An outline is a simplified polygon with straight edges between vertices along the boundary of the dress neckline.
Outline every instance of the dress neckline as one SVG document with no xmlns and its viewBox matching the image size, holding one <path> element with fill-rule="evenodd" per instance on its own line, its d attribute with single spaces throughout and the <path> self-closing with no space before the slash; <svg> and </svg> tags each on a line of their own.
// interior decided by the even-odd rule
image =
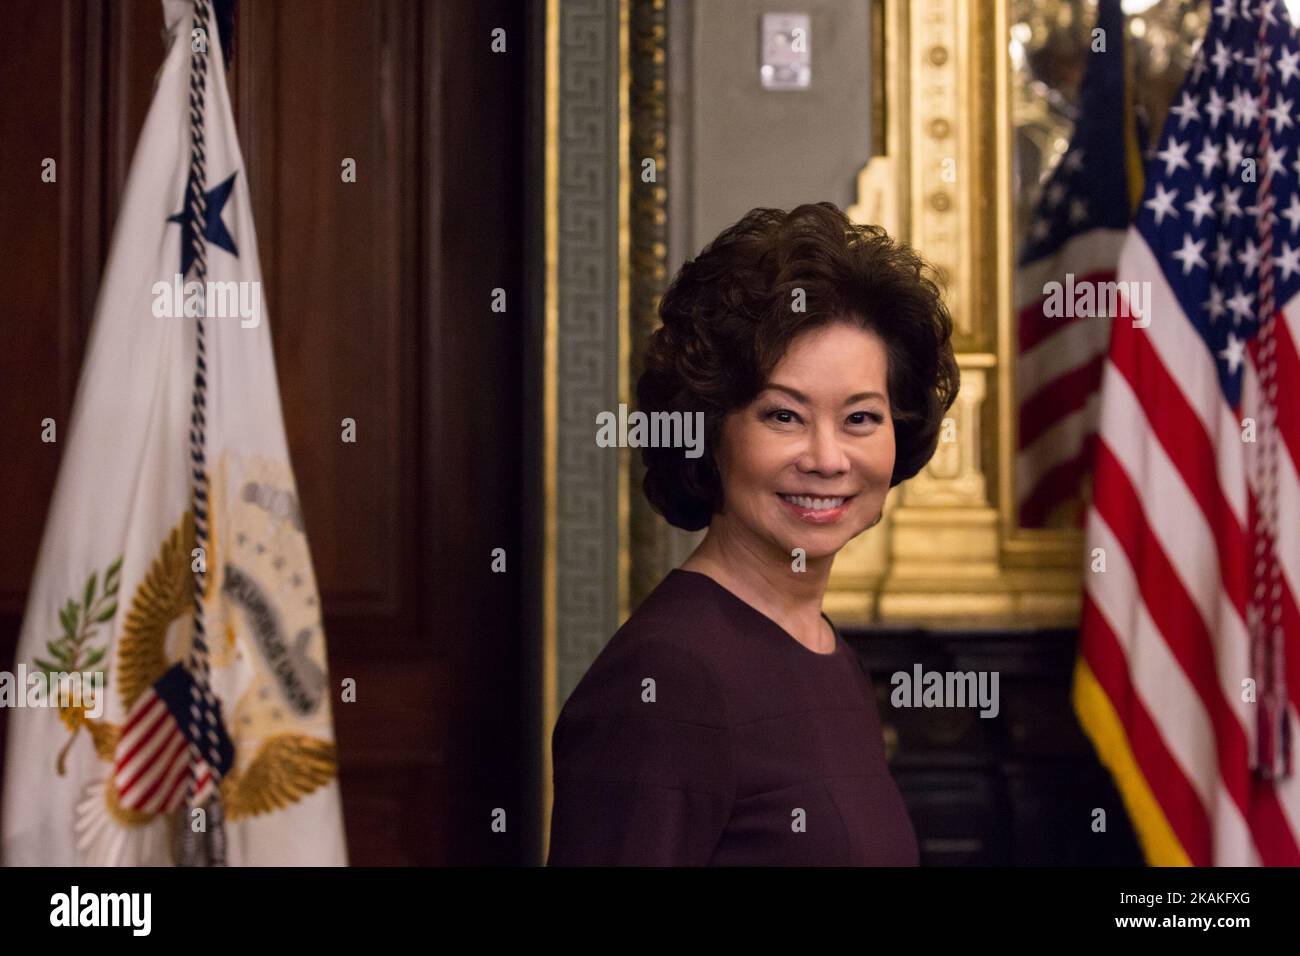
<svg viewBox="0 0 1300 956">
<path fill-rule="evenodd" d="M 819 652 L 809 648 L 773 619 L 708 575 L 701 572 L 680 568 L 673 568 L 669 574 L 688 575 L 702 579 L 733 602 L 739 605 L 774 629 L 801 652 L 812 657 L 831 660 L 839 658 L 843 654 L 844 641 L 833 621 L 822 611 L 820 615 L 829 625 L 835 640 L 835 649 L 829 652 Z"/>
</svg>

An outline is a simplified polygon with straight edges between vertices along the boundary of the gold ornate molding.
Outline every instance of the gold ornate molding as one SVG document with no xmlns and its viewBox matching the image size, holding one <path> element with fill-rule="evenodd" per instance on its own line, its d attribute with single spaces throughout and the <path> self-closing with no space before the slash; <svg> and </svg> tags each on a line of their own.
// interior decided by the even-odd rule
<svg viewBox="0 0 1300 956">
<path fill-rule="evenodd" d="M 877 222 L 915 247 L 935 266 L 953 318 L 962 385 L 936 455 L 925 470 L 896 490 L 883 522 L 839 555 L 826 602 L 827 610 L 848 620 L 908 621 L 925 624 L 1071 624 L 1077 621 L 1080 596 L 1081 539 L 1077 531 L 1022 529 L 1016 526 L 1012 483 L 1015 433 L 1011 285 L 1012 271 L 1010 133 L 1006 3 L 991 0 L 879 0 L 874 24 L 882 35 L 877 82 L 883 84 L 884 148 L 858 175 L 859 198 L 848 214 L 859 221 Z"/>
</svg>

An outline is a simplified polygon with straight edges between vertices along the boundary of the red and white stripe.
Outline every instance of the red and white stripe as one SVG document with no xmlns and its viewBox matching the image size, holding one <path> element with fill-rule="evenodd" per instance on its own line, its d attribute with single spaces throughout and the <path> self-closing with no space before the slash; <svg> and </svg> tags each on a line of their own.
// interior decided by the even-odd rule
<svg viewBox="0 0 1300 956">
<path fill-rule="evenodd" d="M 1126 234 L 1123 230 L 1095 229 L 1071 238 L 1054 254 L 1019 268 L 1016 278 L 1017 349 L 1016 370 L 1018 441 L 1015 463 L 1018 514 L 1021 526 L 1036 527 L 1060 523 L 1057 516 L 1063 506 L 1081 504 L 1083 485 L 1091 471 L 1098 410 L 1098 389 L 1112 325 L 1113 317 L 1052 317 L 1044 315 L 1045 287 L 1048 282 L 1064 282 L 1067 274 L 1073 274 L 1075 284 L 1114 282 L 1116 265 Z"/>
<path fill-rule="evenodd" d="M 189 744 L 185 735 L 163 700 L 150 688 L 143 693 L 130 712 L 115 753 L 114 784 L 118 792 L 120 805 L 133 811 L 153 814 L 174 810 L 184 800 L 191 780 L 195 783 L 196 794 L 195 805 L 201 804 L 211 794 L 214 783 L 209 767 Z"/>
<path fill-rule="evenodd" d="M 1088 555 L 1104 554 L 1105 570 L 1086 572 L 1080 653 L 1113 706 L 1134 761 L 1188 860 L 1195 865 L 1300 865 L 1300 780 L 1294 776 L 1268 781 L 1251 772 L 1257 705 L 1243 700 L 1243 681 L 1254 677 L 1247 614 L 1251 576 L 1251 524 L 1257 503 L 1250 457 L 1259 449 L 1242 439 L 1242 421 L 1258 408 L 1259 390 L 1253 356 L 1248 355 L 1240 411 L 1230 408 L 1224 399 L 1213 357 L 1185 317 L 1146 241 L 1134 230 L 1120 258 L 1119 280 L 1150 282 L 1149 328 L 1134 328 L 1125 315 L 1116 320 L 1103 378 L 1093 495 L 1086 531 Z M 1300 419 L 1294 403 L 1282 403 L 1278 413 L 1278 553 L 1284 585 L 1282 599 L 1285 632 L 1300 633 L 1296 596 L 1300 594 Z M 1282 382 L 1300 382 L 1300 308 L 1293 300 L 1280 311 L 1276 327 L 1277 375 Z M 1300 675 L 1287 674 L 1288 710 L 1295 716 Z M 1297 655 L 1288 655 L 1288 667 L 1297 667 Z"/>
</svg>

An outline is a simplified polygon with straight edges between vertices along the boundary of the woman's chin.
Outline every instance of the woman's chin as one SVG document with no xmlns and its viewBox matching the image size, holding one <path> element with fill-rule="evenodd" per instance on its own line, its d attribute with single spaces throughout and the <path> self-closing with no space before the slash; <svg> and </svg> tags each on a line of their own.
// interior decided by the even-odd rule
<svg viewBox="0 0 1300 956">
<path fill-rule="evenodd" d="M 793 519 L 794 529 L 790 528 L 791 520 L 789 515 L 785 515 L 785 527 L 778 537 L 782 540 L 789 540 L 791 548 L 802 548 L 808 558 L 819 557 L 832 557 L 850 541 L 869 528 L 869 523 L 858 519 L 857 515 L 847 514 L 830 523 Z"/>
<path fill-rule="evenodd" d="M 850 539 L 842 530 L 832 532 L 826 529 L 820 529 L 816 533 L 789 537 L 785 542 L 784 553 L 791 556 L 792 561 L 800 557 L 809 562 L 833 559 Z"/>
</svg>

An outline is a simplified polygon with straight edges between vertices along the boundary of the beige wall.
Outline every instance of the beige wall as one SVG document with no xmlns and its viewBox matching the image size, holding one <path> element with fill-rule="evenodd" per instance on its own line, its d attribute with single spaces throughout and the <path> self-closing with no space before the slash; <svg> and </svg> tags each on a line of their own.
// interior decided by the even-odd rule
<svg viewBox="0 0 1300 956">
<path fill-rule="evenodd" d="M 675 193 L 673 238 L 669 266 L 671 272 L 721 230 L 755 206 L 791 207 L 803 202 L 829 200 L 843 207 L 855 202 L 856 175 L 869 157 L 870 105 L 868 46 L 868 17 L 871 0 L 670 0 L 670 160 L 670 192 Z M 805 90 L 769 91 L 760 86 L 761 15 L 765 12 L 810 14 L 811 86 Z"/>
</svg>

